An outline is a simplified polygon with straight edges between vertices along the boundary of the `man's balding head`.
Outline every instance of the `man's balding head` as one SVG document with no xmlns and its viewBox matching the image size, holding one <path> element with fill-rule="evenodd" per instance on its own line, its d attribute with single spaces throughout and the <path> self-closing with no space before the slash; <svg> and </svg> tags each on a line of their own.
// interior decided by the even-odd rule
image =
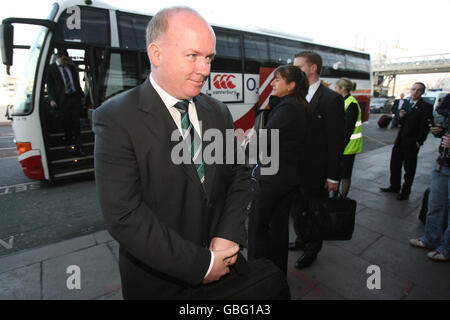
<svg viewBox="0 0 450 320">
<path fill-rule="evenodd" d="M 161 10 L 150 22 L 147 31 L 148 53 L 152 68 L 153 79 L 167 92 L 178 99 L 189 99 L 199 94 L 202 87 L 209 75 L 212 60 L 215 54 L 215 48 L 216 38 L 213 30 L 204 18 L 194 10 L 184 7 L 175 7 Z"/>
</svg>

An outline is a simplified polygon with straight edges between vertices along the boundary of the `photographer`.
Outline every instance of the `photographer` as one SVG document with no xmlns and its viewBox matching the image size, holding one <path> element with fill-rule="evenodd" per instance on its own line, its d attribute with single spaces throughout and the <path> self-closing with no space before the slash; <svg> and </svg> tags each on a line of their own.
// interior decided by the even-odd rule
<svg viewBox="0 0 450 320">
<path fill-rule="evenodd" d="M 430 123 L 431 131 L 436 137 L 443 139 L 439 148 L 439 156 L 431 174 L 431 182 L 428 209 L 425 227 L 425 232 L 424 236 L 418 239 L 410 239 L 410 245 L 420 248 L 428 248 L 434 250 L 427 254 L 430 259 L 437 261 L 450 261 L 450 222 L 449 218 L 450 176 L 450 137 L 449 128 L 450 106 L 450 93 L 444 99 L 437 111 L 445 120 L 442 125 L 438 126 Z"/>
</svg>

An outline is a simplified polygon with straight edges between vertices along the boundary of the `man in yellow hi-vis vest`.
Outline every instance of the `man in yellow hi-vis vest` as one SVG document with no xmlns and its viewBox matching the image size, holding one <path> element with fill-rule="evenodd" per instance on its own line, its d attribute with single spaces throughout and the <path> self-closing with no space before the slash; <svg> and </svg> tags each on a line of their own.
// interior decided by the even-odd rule
<svg viewBox="0 0 450 320">
<path fill-rule="evenodd" d="M 351 184 L 351 178 L 354 161 L 356 154 L 362 152 L 363 139 L 362 132 L 361 109 L 358 102 L 350 93 L 353 90 L 355 90 L 355 84 L 347 78 L 342 78 L 335 84 L 335 90 L 345 98 L 345 129 L 344 134 L 345 140 L 345 148 L 343 154 L 342 161 L 341 192 L 342 196 L 346 197 L 349 191 Z"/>
</svg>

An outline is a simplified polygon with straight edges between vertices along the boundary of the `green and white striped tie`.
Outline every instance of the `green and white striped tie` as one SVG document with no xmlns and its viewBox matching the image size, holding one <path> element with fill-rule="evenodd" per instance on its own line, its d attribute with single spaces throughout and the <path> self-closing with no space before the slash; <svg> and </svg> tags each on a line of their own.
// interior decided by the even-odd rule
<svg viewBox="0 0 450 320">
<path fill-rule="evenodd" d="M 202 143 L 201 139 L 199 135 L 194 128 L 189 118 L 188 109 L 189 105 L 189 101 L 183 100 L 178 102 L 173 106 L 181 113 L 181 124 L 183 135 L 183 139 L 188 145 L 191 157 L 195 166 L 200 180 L 203 186 L 205 181 L 204 170 L 204 165 L 202 161 L 201 153 L 202 147 Z"/>
</svg>

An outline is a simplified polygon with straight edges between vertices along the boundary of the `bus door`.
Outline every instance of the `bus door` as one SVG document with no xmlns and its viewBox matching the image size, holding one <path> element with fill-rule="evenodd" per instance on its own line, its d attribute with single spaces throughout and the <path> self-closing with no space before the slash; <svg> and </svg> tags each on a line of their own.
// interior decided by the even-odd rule
<svg viewBox="0 0 450 320">
<path fill-rule="evenodd" d="M 108 99 L 111 98 L 120 93 L 133 88 L 141 84 L 148 76 L 150 72 L 150 65 L 148 57 L 145 51 L 137 50 L 132 50 L 116 48 L 107 48 L 99 65 L 99 73 L 97 85 L 95 90 L 99 105 Z"/>
<path fill-rule="evenodd" d="M 92 112 L 108 99 L 124 91 L 133 88 L 144 81 L 149 72 L 150 68 L 147 56 L 144 52 L 133 50 L 124 50 L 116 48 L 100 47 L 90 47 L 85 49 L 67 48 L 69 55 L 79 72 L 80 85 L 84 93 L 86 103 L 83 107 L 80 122 L 81 144 L 85 154 L 80 154 L 75 150 L 68 149 L 64 140 L 64 129 L 62 125 L 61 116 L 56 112 L 48 113 L 46 118 L 48 131 L 47 149 L 49 168 L 51 179 L 93 172 L 94 134 L 92 130 Z M 46 92 L 44 93 L 43 110 L 51 110 Z M 54 58 L 50 58 L 51 63 Z"/>
<path fill-rule="evenodd" d="M 52 64 L 56 63 L 56 57 L 55 50 L 51 50 L 49 56 L 44 73 L 44 79 L 41 97 L 40 106 L 41 120 L 49 170 L 50 178 L 60 178 L 70 176 L 74 174 L 93 173 L 93 159 L 94 137 L 90 124 L 90 111 L 95 107 L 98 100 L 93 90 L 98 78 L 97 58 L 104 49 L 90 48 L 62 47 L 56 44 L 55 47 L 67 50 L 70 60 L 69 64 L 73 65 L 78 72 L 79 83 L 84 96 L 84 102 L 81 107 L 81 111 L 79 115 L 70 115 L 78 118 L 73 121 L 78 121 L 80 129 L 80 139 L 79 144 L 83 151 L 76 150 L 74 145 L 70 145 L 66 139 L 65 132 L 64 116 L 63 112 L 69 112 L 63 106 L 51 107 L 48 95 L 48 85 L 49 69 Z"/>
</svg>

